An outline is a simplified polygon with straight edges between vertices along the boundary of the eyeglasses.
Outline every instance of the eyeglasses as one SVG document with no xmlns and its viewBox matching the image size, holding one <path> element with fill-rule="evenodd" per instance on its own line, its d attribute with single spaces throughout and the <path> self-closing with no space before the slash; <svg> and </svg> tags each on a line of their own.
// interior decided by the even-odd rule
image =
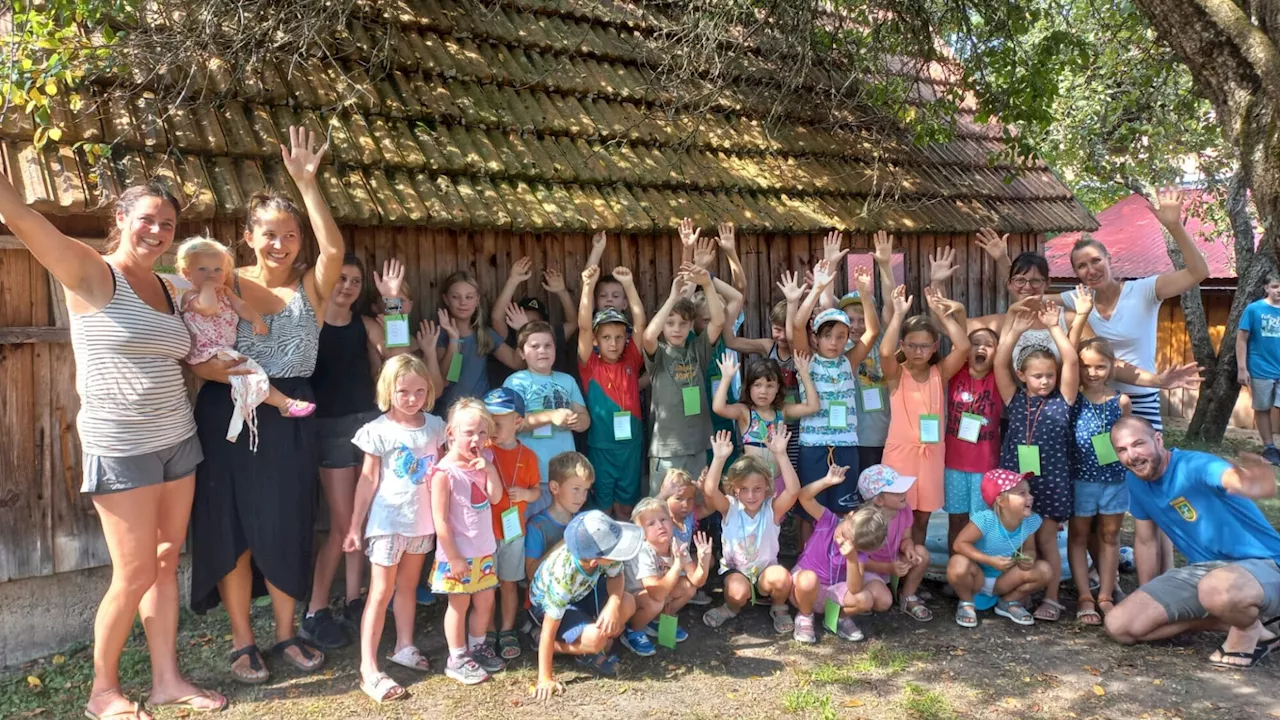
<svg viewBox="0 0 1280 720">
<path fill-rule="evenodd" d="M 919 353 L 931 352 L 934 348 L 934 344 L 925 344 L 903 343 L 903 348 L 912 352 Z"/>
<path fill-rule="evenodd" d="M 1035 288 L 1039 288 L 1046 285 L 1046 281 L 1040 278 L 1013 277 L 1010 282 L 1015 288 L 1031 287 Z"/>
</svg>

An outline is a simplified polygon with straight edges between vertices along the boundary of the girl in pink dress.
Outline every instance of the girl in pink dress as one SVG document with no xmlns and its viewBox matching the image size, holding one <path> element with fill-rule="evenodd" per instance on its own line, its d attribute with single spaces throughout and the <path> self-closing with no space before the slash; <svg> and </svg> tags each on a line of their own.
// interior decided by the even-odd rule
<svg viewBox="0 0 1280 720">
<path fill-rule="evenodd" d="M 193 347 L 185 362 L 192 366 L 217 356 L 244 360 L 242 367 L 252 370 L 249 374 L 231 376 L 232 394 L 236 408 L 229 425 L 227 439 L 234 443 L 246 422 L 250 431 L 250 447 L 257 451 L 256 407 L 263 402 L 278 409 L 285 417 L 305 417 L 316 411 L 313 403 L 290 398 L 272 386 L 260 365 L 235 351 L 236 327 L 240 320 L 251 323 L 256 334 L 268 334 L 269 327 L 260 315 L 240 299 L 230 288 L 232 258 L 225 246 L 210 238 L 196 237 L 184 242 L 177 251 L 177 267 L 180 274 L 193 286 L 182 294 L 179 304 L 183 320 L 193 337 Z"/>
</svg>

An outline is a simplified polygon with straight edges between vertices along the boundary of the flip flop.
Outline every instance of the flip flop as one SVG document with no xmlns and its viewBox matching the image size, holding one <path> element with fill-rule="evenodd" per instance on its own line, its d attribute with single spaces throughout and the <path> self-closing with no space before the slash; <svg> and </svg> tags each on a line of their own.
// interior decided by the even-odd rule
<svg viewBox="0 0 1280 720">
<path fill-rule="evenodd" d="M 230 703 L 225 696 L 209 691 L 203 691 L 170 701 L 161 703 L 147 702 L 153 708 L 179 708 L 191 713 L 216 713 L 225 710 Z M 221 703 L 214 707 L 204 707 L 196 704 L 196 701 L 206 699 L 211 700 L 216 697 L 221 698 Z"/>
<path fill-rule="evenodd" d="M 84 717 L 90 720 L 140 720 L 143 709 L 141 703 L 134 701 L 133 708 L 102 714 L 96 714 L 86 709 L 84 712 Z"/>
<path fill-rule="evenodd" d="M 250 685 L 260 685 L 267 682 L 270 678 L 270 674 L 266 670 L 259 648 L 255 645 L 250 645 L 233 652 L 230 656 L 232 678 L 238 682 Z M 262 673 L 261 675 L 247 675 L 237 672 L 234 667 L 235 662 L 240 658 L 245 656 L 249 657 L 249 670 Z"/>
<path fill-rule="evenodd" d="M 1259 642 L 1252 652 L 1231 652 L 1225 651 L 1225 643 L 1218 648 L 1219 658 L 1234 658 L 1247 659 L 1248 663 L 1238 664 L 1228 663 L 1221 660 L 1207 660 L 1211 666 L 1234 670 L 1242 670 L 1254 668 L 1259 662 L 1270 654 L 1276 646 L 1280 644 L 1280 639 L 1275 639 L 1265 643 Z"/>
<path fill-rule="evenodd" d="M 410 645 L 404 647 L 392 654 L 387 656 L 386 659 L 398 665 L 414 670 L 422 672 L 426 672 L 430 670 L 428 660 L 424 657 L 416 646 Z"/>
<path fill-rule="evenodd" d="M 372 685 L 362 680 L 360 687 L 362 691 L 377 703 L 381 704 L 392 701 L 403 699 L 407 694 L 403 687 L 384 674 L 379 674 Z"/>
</svg>

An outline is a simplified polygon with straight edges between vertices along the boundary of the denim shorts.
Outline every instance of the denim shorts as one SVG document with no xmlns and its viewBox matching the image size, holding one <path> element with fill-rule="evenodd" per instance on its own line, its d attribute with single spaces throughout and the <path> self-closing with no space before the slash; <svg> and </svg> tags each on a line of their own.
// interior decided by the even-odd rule
<svg viewBox="0 0 1280 720">
<path fill-rule="evenodd" d="M 966 472 L 947 468 L 944 472 L 945 501 L 943 511 L 949 514 L 971 514 L 990 509 L 982 498 L 981 489 L 981 483 L 984 473 Z"/>
<path fill-rule="evenodd" d="M 1273 559 L 1248 559 L 1231 562 L 1221 561 L 1193 564 L 1169 570 L 1138 588 L 1157 601 L 1165 610 L 1170 623 L 1204 619 L 1210 616 L 1199 599 L 1198 584 L 1212 571 L 1229 566 L 1244 570 L 1254 577 L 1263 589 L 1263 598 L 1260 608 L 1260 617 L 1264 619 L 1280 616 L 1280 569 Z"/>
<path fill-rule="evenodd" d="M 604 606 L 608 600 L 608 596 L 605 579 L 601 577 L 593 591 L 588 593 L 585 597 L 570 604 L 560 621 L 555 639 L 571 644 L 577 642 L 587 627 L 594 624 Z M 544 610 L 539 604 L 533 604 L 530 609 L 530 614 L 535 625 L 540 628 L 545 618 Z M 541 630 L 533 632 L 535 639 Z"/>
<path fill-rule="evenodd" d="M 164 449 L 140 455 L 122 457 L 104 456 L 82 453 L 83 478 L 80 492 L 87 494 L 109 494 L 177 480 L 194 474 L 197 466 L 204 458 L 201 445 L 197 435 L 193 435 L 188 438 Z"/>
<path fill-rule="evenodd" d="M 1074 489 L 1074 517 L 1092 517 L 1098 515 L 1118 515 L 1126 513 L 1129 507 L 1129 492 L 1126 483 L 1108 483 L 1076 481 Z"/>
</svg>

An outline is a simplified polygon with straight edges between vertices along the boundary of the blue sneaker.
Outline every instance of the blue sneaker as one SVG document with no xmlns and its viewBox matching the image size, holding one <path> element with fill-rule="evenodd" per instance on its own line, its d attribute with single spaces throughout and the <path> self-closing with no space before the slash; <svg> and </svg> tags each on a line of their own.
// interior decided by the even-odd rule
<svg viewBox="0 0 1280 720">
<path fill-rule="evenodd" d="M 436 603 L 436 599 L 433 593 L 429 589 L 419 586 L 416 591 L 416 601 L 419 606 L 430 606 Z"/>
<path fill-rule="evenodd" d="M 657 620 L 648 624 L 645 631 L 647 636 L 655 639 L 659 637 L 659 630 Z M 675 637 L 676 643 L 681 643 L 688 639 L 689 636 L 686 630 L 682 627 L 677 626 Z"/>
<path fill-rule="evenodd" d="M 621 637 L 621 643 L 638 656 L 643 657 L 647 657 L 656 654 L 656 649 L 644 631 L 626 629 Z"/>
</svg>

